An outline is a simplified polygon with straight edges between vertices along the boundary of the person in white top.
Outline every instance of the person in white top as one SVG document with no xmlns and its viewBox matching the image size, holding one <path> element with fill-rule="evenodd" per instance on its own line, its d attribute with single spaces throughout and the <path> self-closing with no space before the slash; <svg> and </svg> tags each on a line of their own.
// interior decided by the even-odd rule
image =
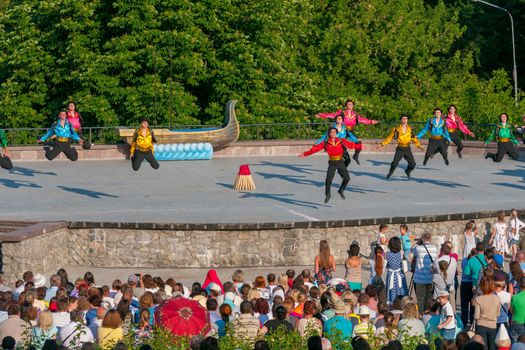
<svg viewBox="0 0 525 350">
<path fill-rule="evenodd" d="M 385 224 L 381 224 L 379 227 L 379 231 L 377 240 L 376 244 L 381 246 L 382 247 L 384 252 L 386 252 L 387 245 L 388 241 L 386 234 L 388 231 L 388 226 Z"/>
<path fill-rule="evenodd" d="M 437 327 L 441 332 L 443 339 L 448 340 L 454 340 L 455 338 L 456 322 L 453 309 L 451 305 L 448 300 L 449 298 L 449 293 L 443 290 L 438 296 L 438 301 L 441 306 L 440 323 Z"/>
<path fill-rule="evenodd" d="M 434 298 L 441 294 L 441 292 L 445 291 L 449 293 L 449 304 L 451 305 L 454 312 L 456 311 L 455 288 L 454 281 L 457 270 L 457 261 L 449 255 L 451 254 L 451 249 L 449 245 L 443 244 L 441 248 L 443 255 L 435 260 L 433 266 Z"/>
<path fill-rule="evenodd" d="M 504 256 L 508 253 L 508 226 L 505 220 L 505 214 L 502 210 L 498 214 L 498 220 L 493 226 L 490 239 L 488 244 L 494 246 L 496 253 Z"/>
<path fill-rule="evenodd" d="M 525 223 L 522 222 L 518 217 L 518 211 L 515 209 L 511 209 L 511 216 L 509 224 L 509 243 L 512 256 L 512 261 L 516 260 L 516 256 L 520 242 L 520 230 L 525 227 Z"/>
<path fill-rule="evenodd" d="M 83 324 L 83 320 L 84 316 L 82 311 L 77 309 L 71 312 L 71 322 L 67 325 L 61 328 L 58 334 L 58 339 L 62 344 L 64 346 L 69 349 L 72 348 L 80 348 L 85 343 L 94 342 L 94 338 L 90 329 Z"/>
</svg>

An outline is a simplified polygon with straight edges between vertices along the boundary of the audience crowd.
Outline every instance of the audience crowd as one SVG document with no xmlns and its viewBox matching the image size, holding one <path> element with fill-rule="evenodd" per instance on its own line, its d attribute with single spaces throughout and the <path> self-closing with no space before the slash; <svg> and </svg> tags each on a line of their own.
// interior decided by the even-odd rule
<svg viewBox="0 0 525 350">
<path fill-rule="evenodd" d="M 211 331 L 190 338 L 188 345 L 190 349 L 218 349 L 222 339 L 232 339 L 243 343 L 243 349 L 270 349 L 269 340 L 276 335 L 301 337 L 304 349 L 371 349 L 394 350 L 408 349 L 473 350 L 525 350 L 525 251 L 519 249 L 520 239 L 519 231 L 524 225 L 514 210 L 509 223 L 502 212 L 487 240 L 480 237 L 474 220 L 466 223 L 463 246 L 454 247 L 450 240 L 436 247 L 432 235 L 426 232 L 416 240 L 406 225 L 400 225 L 398 234 L 383 224 L 378 231 L 378 237 L 369 257 L 363 259 L 363 249 L 354 241 L 349 247 L 347 257 L 333 257 L 328 241 L 320 241 L 318 256 L 312 257 L 313 270 L 296 271 L 289 269 L 281 274 L 270 273 L 248 282 L 242 270 L 237 270 L 230 281 L 220 281 L 216 270 L 210 270 L 203 281 L 186 286 L 172 278 L 164 279 L 147 275 L 130 275 L 126 281 L 115 279 L 111 285 L 99 285 L 89 271 L 72 282 L 63 268 L 47 278 L 43 274 L 26 271 L 15 285 L 7 285 L 0 277 L 0 337 L 2 349 L 149 349 L 159 327 L 156 310 L 171 298 L 192 299 L 208 312 Z M 335 278 L 337 259 L 344 262 L 344 278 Z M 369 266 L 370 278 L 364 280 L 363 271 Z M 280 347 L 273 340 L 273 350 Z"/>
</svg>

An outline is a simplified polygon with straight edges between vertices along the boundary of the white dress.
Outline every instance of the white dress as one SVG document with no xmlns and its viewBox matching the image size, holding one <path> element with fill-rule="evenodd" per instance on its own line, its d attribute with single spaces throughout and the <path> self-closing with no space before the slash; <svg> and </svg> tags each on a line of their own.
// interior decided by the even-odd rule
<svg viewBox="0 0 525 350">
<path fill-rule="evenodd" d="M 508 250 L 507 232 L 508 228 L 506 223 L 502 223 L 498 222 L 494 224 L 495 233 L 494 240 L 493 244 L 496 251 L 497 252 L 501 252 L 508 253 L 509 249 Z"/>
</svg>

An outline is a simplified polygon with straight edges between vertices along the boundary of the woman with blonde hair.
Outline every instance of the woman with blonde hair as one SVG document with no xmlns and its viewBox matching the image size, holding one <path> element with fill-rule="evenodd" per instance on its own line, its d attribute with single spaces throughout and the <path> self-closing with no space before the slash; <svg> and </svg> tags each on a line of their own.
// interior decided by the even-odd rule
<svg viewBox="0 0 525 350">
<path fill-rule="evenodd" d="M 242 270 L 236 270 L 233 275 L 232 278 L 232 280 L 234 284 L 235 289 L 238 295 L 239 293 L 240 295 L 240 290 L 242 287 L 244 283 L 244 274 Z"/>
<path fill-rule="evenodd" d="M 285 274 L 283 274 L 279 276 L 278 281 L 278 286 L 280 286 L 283 290 L 285 294 L 287 293 L 290 287 L 289 288 L 288 281 L 288 276 Z"/>
<path fill-rule="evenodd" d="M 315 278 L 318 283 L 325 283 L 331 279 L 332 279 L 332 274 L 336 271 L 335 260 L 332 254 L 331 255 L 329 246 L 327 240 L 321 240 L 319 244 L 319 254 L 315 258 L 315 268 L 314 266 Z"/>
<path fill-rule="evenodd" d="M 124 335 L 122 325 L 122 321 L 118 311 L 114 310 L 109 310 L 104 317 L 102 324 L 98 331 L 99 344 L 103 350 L 107 350 L 112 349 L 115 344 L 119 341 L 123 339 Z"/>
<path fill-rule="evenodd" d="M 43 310 L 39 315 L 37 319 L 37 325 L 31 329 L 31 337 L 32 343 L 37 349 L 41 349 L 45 341 L 49 339 L 56 339 L 56 337 L 58 330 L 53 324 L 53 320 L 51 311 L 47 310 Z"/>
<path fill-rule="evenodd" d="M 425 332 L 425 327 L 423 323 L 419 318 L 419 314 L 417 308 L 417 303 L 407 303 L 403 308 L 402 319 L 399 321 L 398 326 L 399 335 L 402 341 L 403 337 L 414 337 L 424 336 Z"/>
</svg>

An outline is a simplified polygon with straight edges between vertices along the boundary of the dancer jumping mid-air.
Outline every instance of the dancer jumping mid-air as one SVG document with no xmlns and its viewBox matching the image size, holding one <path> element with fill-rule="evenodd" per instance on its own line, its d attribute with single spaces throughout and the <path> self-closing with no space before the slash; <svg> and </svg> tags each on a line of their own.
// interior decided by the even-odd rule
<svg viewBox="0 0 525 350">
<path fill-rule="evenodd" d="M 322 118 L 334 118 L 340 114 L 343 118 L 343 122 L 346 126 L 349 131 L 354 132 L 355 127 L 359 124 L 372 125 L 380 123 L 376 120 L 371 120 L 364 117 L 355 112 L 354 108 L 354 102 L 349 99 L 344 103 L 345 110 L 339 110 L 333 113 L 320 113 L 315 116 Z M 358 142 L 349 147 L 355 149 L 355 153 L 353 158 L 359 166 L 360 164 L 359 159 L 359 155 L 362 150 L 362 143 Z"/>
<path fill-rule="evenodd" d="M 472 137 L 476 136 L 468 128 L 464 123 L 461 117 L 457 114 L 457 110 L 454 104 L 448 107 L 448 113 L 444 118 L 447 129 L 451 140 L 456 146 L 456 151 L 459 158 L 462 158 L 462 151 L 464 146 L 460 138 L 459 132 Z M 437 150 L 434 152 L 437 153 Z"/>
<path fill-rule="evenodd" d="M 427 164 L 428 160 L 434 153 L 437 149 L 441 154 L 447 166 L 449 165 L 449 162 L 447 152 L 447 146 L 444 141 L 451 142 L 450 136 L 446 127 L 445 121 L 442 117 L 442 110 L 436 107 L 434 111 L 434 116 L 428 120 L 424 128 L 420 132 L 417 136 L 418 140 L 425 136 L 429 132 L 430 134 L 429 141 L 425 155 L 423 165 Z"/>
<path fill-rule="evenodd" d="M 518 154 L 514 146 L 519 144 L 519 142 L 515 137 L 513 131 L 513 127 L 508 121 L 508 116 L 505 112 L 500 115 L 500 122 L 496 125 L 488 139 L 486 140 L 485 145 L 486 145 L 494 139 L 496 139 L 498 148 L 496 154 L 492 153 L 487 153 L 484 159 L 491 158 L 495 162 L 501 162 L 506 153 L 514 160 L 518 160 Z"/>
<path fill-rule="evenodd" d="M 3 154 L 4 155 L 0 154 L 0 167 L 5 168 L 3 169 L 9 170 L 13 168 L 13 165 L 11 160 L 9 157 L 9 153 L 7 147 L 8 144 L 6 135 L 4 131 L 0 129 L 0 145 L 3 149 Z"/>
<path fill-rule="evenodd" d="M 410 178 L 410 174 L 416 168 L 416 163 L 410 147 L 411 143 L 413 143 L 419 148 L 423 150 L 423 148 L 408 123 L 409 116 L 405 115 L 401 115 L 400 120 L 401 124 L 393 128 L 389 135 L 386 138 L 378 147 L 383 147 L 391 142 L 395 138 L 398 143 L 393 161 L 392 161 L 389 172 L 386 177 L 388 180 L 392 176 L 400 161 L 403 157 L 407 161 L 408 165 L 405 171 L 408 178 Z"/>
<path fill-rule="evenodd" d="M 326 142 L 314 145 L 311 149 L 300 154 L 299 157 L 303 158 L 320 151 L 324 149 L 329 154 L 329 160 L 325 183 L 325 203 L 328 203 L 331 197 L 330 190 L 333 179 L 337 170 L 342 179 L 341 185 L 338 191 L 342 199 L 345 199 L 344 191 L 350 180 L 350 177 L 347 168 L 344 163 L 343 158 L 343 154 L 346 148 L 352 147 L 352 143 L 346 139 L 337 138 L 337 128 L 330 127 L 327 133 L 328 137 Z"/>
<path fill-rule="evenodd" d="M 333 126 L 332 127 L 337 129 L 337 138 L 343 139 L 347 139 L 354 145 L 358 145 L 361 141 L 350 131 L 346 127 L 343 122 L 343 116 L 339 115 L 335 117 Z M 343 156 L 345 166 L 348 167 L 351 161 L 350 156 L 347 150 L 345 149 Z M 328 137 L 327 133 L 324 133 L 323 136 L 318 139 L 314 144 L 319 144 L 323 143 L 327 141 Z"/>
<path fill-rule="evenodd" d="M 75 162 L 78 158 L 78 152 L 70 146 L 71 140 L 78 141 L 82 147 L 83 142 L 67 120 L 67 112 L 64 110 L 59 113 L 59 119 L 53 123 L 46 134 L 39 139 L 38 143 L 43 143 L 51 139 L 54 140 L 52 149 L 46 149 L 45 157 L 50 161 L 57 157 L 62 151 L 68 159 Z"/>
<path fill-rule="evenodd" d="M 83 135 L 82 130 L 83 120 L 80 114 L 76 111 L 76 107 L 74 102 L 70 102 L 68 105 L 67 118 L 68 121 L 75 131 L 83 141 L 83 146 L 82 144 L 83 149 L 88 150 L 91 148 L 91 144 L 87 141 Z"/>
<path fill-rule="evenodd" d="M 157 169 L 159 168 L 159 164 L 154 156 L 154 148 L 153 143 L 157 143 L 153 131 L 149 127 L 147 119 L 143 119 L 141 122 L 141 127 L 136 130 L 133 136 L 133 142 L 131 146 L 130 152 L 130 156 L 133 170 L 138 171 L 144 159 L 148 161 L 152 168 Z"/>
</svg>

